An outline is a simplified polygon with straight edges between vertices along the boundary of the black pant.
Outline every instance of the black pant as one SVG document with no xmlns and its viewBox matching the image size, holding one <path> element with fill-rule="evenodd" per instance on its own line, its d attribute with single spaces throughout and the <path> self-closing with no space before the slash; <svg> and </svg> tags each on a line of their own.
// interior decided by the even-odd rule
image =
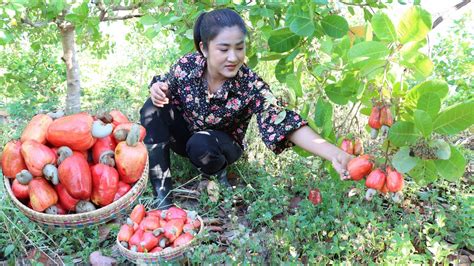
<svg viewBox="0 0 474 266">
<path fill-rule="evenodd" d="M 163 146 L 169 146 L 173 151 L 182 156 L 189 158 L 192 164 L 198 168 L 203 174 L 212 175 L 217 173 L 240 158 L 242 154 L 242 149 L 235 140 L 226 133 L 213 129 L 191 133 L 187 127 L 187 123 L 182 114 L 172 104 L 168 104 L 161 108 L 154 106 L 150 98 L 145 103 L 140 111 L 141 119 L 141 123 L 146 129 L 147 133 L 144 140 L 145 144 L 159 144 Z M 162 154 L 168 158 L 164 158 L 164 163 L 160 163 L 163 172 L 169 170 L 169 152 Z"/>
</svg>

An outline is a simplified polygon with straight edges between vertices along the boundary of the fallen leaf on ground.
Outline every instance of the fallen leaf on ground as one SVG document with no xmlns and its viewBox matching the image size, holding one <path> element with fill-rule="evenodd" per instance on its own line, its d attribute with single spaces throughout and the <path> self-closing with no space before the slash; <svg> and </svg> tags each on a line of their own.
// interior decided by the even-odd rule
<svg viewBox="0 0 474 266">
<path fill-rule="evenodd" d="M 297 196 L 293 198 L 290 201 L 290 209 L 296 209 L 301 201 L 302 199 L 303 198 Z"/>
<path fill-rule="evenodd" d="M 115 259 L 105 256 L 102 255 L 100 251 L 95 251 L 90 255 L 89 260 L 92 266 L 102 266 L 117 265 L 117 261 Z"/>
<path fill-rule="evenodd" d="M 30 250 L 29 249 L 26 259 L 29 261 L 36 260 L 34 261 L 39 262 L 45 265 L 52 265 L 57 263 L 45 253 L 38 249 L 34 248 Z"/>
<path fill-rule="evenodd" d="M 219 199 L 219 187 L 216 182 L 212 181 L 209 181 L 208 185 L 207 183 L 207 190 L 209 198 L 211 202 L 216 203 Z"/>
</svg>

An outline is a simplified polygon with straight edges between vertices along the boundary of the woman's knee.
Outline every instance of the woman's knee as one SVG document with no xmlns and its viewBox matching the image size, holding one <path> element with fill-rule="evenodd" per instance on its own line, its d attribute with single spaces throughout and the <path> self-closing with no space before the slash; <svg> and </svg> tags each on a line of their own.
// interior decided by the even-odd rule
<svg viewBox="0 0 474 266">
<path fill-rule="evenodd" d="M 156 107 L 152 102 L 149 97 L 140 110 L 140 122 L 143 127 L 145 127 L 147 133 L 144 142 L 147 143 L 155 143 L 164 139 L 167 141 L 167 137 L 169 136 L 166 120 L 166 114 L 169 113 L 170 105 L 166 105 L 165 107 Z"/>
<path fill-rule="evenodd" d="M 193 164 L 197 167 L 203 172 L 207 174 L 212 174 L 216 173 L 220 170 L 226 166 L 226 160 L 225 156 L 221 153 L 219 148 L 218 143 L 215 138 L 205 131 L 201 131 L 194 134 L 188 141 L 186 145 L 186 151 L 189 158 Z"/>
<path fill-rule="evenodd" d="M 166 113 L 170 113 L 169 112 L 170 105 L 166 105 L 163 107 L 159 107 L 155 106 L 151 100 L 151 98 L 148 98 L 140 110 L 140 118 L 141 124 L 145 127 L 151 123 L 153 122 L 153 123 L 158 119 L 163 119 Z"/>
</svg>

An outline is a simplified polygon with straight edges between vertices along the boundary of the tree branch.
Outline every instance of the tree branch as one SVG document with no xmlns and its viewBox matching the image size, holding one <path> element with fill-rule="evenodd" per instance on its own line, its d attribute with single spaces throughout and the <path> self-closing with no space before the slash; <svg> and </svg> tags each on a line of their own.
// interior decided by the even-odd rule
<svg viewBox="0 0 474 266">
<path fill-rule="evenodd" d="M 40 27 L 46 26 L 49 23 L 45 21 L 41 21 L 33 22 L 27 18 L 21 18 L 21 22 L 25 24 L 29 25 L 33 27 L 39 28 Z"/>
<path fill-rule="evenodd" d="M 99 21 L 111 21 L 124 20 L 143 16 L 143 14 L 131 14 L 120 16 L 108 16 L 110 11 L 134 11 L 136 10 L 145 4 L 149 3 L 151 1 L 143 1 L 137 4 L 132 5 L 128 6 L 116 5 L 118 6 L 112 6 L 107 8 L 104 4 L 102 0 L 96 0 L 94 3 L 100 12 L 99 17 Z"/>
<path fill-rule="evenodd" d="M 471 2 L 471 0 L 463 0 L 463 1 L 457 4 L 453 7 L 455 10 L 455 11 L 460 9 L 465 6 Z M 432 28 L 433 29 L 439 25 L 444 19 L 443 16 L 439 16 L 434 20 Z"/>
<path fill-rule="evenodd" d="M 141 4 L 137 4 L 129 6 L 115 6 L 111 7 L 111 10 L 114 11 L 128 11 L 137 9 L 145 3 L 139 3 Z"/>
<path fill-rule="evenodd" d="M 99 17 L 99 21 L 102 21 L 107 13 L 107 11 L 105 7 L 104 6 L 103 2 L 100 0 L 94 2 L 96 6 L 100 12 Z"/>
<path fill-rule="evenodd" d="M 134 18 L 141 17 L 144 15 L 142 14 L 130 14 L 128 15 L 121 16 L 115 17 L 105 17 L 100 21 L 111 21 L 124 20 Z"/>
<path fill-rule="evenodd" d="M 360 6 L 358 7 L 370 6 L 370 4 L 364 3 L 365 4 L 359 3 L 349 3 L 341 1 L 339 1 L 339 3 L 352 6 Z"/>
</svg>

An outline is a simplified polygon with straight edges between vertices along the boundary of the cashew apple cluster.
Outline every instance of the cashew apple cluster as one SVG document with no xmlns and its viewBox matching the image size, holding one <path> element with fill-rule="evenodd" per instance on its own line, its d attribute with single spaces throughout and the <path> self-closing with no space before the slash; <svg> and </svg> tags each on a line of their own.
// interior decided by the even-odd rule
<svg viewBox="0 0 474 266">
<path fill-rule="evenodd" d="M 133 209 L 126 223 L 122 225 L 117 236 L 118 241 L 123 247 L 135 252 L 155 253 L 165 251 L 185 245 L 194 239 L 195 235 L 200 231 L 201 223 L 195 211 L 189 211 L 173 206 L 166 210 L 152 210 L 147 212 L 143 204 L 138 204 Z"/>
<path fill-rule="evenodd" d="M 3 175 L 11 180 L 11 186 L 14 196 L 23 203 L 35 211 L 53 214 L 64 214 L 88 212 L 110 204 L 126 194 L 141 176 L 146 164 L 147 156 L 147 150 L 142 141 L 146 133 L 142 126 L 130 122 L 124 114 L 117 110 L 95 116 L 92 116 L 85 112 L 66 116 L 59 116 L 55 114 L 38 114 L 31 119 L 22 133 L 20 140 L 11 140 L 4 148 L 1 162 Z"/>
<path fill-rule="evenodd" d="M 373 105 L 369 119 L 368 124 L 371 129 L 371 139 L 376 139 L 380 131 L 384 136 L 388 133 L 389 129 L 393 124 L 394 120 L 390 109 L 390 105 L 381 102 L 377 102 Z"/>
<path fill-rule="evenodd" d="M 404 179 L 402 174 L 389 166 L 383 167 L 375 167 L 374 161 L 372 155 L 365 154 L 352 159 L 347 166 L 349 174 L 352 180 L 359 181 L 365 178 L 365 184 L 368 189 L 366 194 L 366 198 L 369 202 L 377 192 L 377 191 L 383 194 L 389 192 L 393 193 L 391 198 L 396 202 L 400 202 L 404 185 Z"/>
</svg>

